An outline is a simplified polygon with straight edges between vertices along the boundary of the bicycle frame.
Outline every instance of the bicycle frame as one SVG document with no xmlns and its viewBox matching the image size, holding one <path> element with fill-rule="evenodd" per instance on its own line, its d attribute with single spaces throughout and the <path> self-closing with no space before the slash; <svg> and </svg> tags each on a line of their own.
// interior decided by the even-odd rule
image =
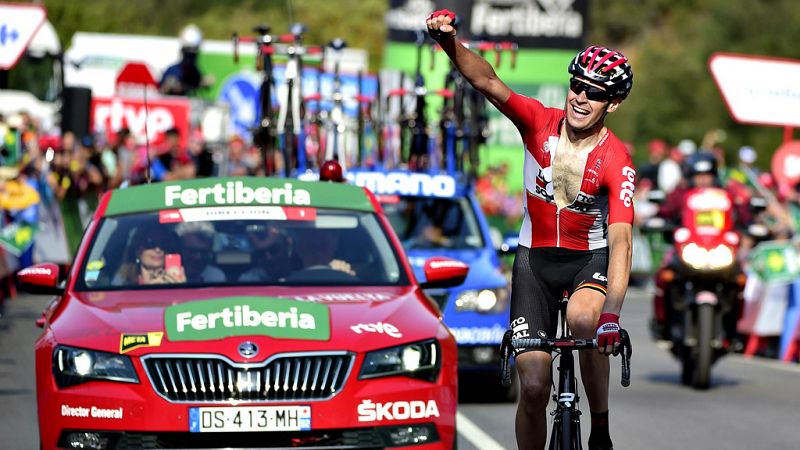
<svg viewBox="0 0 800 450">
<path fill-rule="evenodd" d="M 271 27 L 262 24 L 254 27 L 252 31 L 257 34 L 257 38 L 247 37 L 241 37 L 237 34 L 233 33 L 234 62 L 238 64 L 239 59 L 238 48 L 239 43 L 256 43 L 257 50 L 256 61 L 256 69 L 263 73 L 259 94 L 259 103 L 260 109 L 257 128 L 253 132 L 254 143 L 259 147 L 264 172 L 267 176 L 274 172 L 273 161 L 273 156 L 276 146 L 276 134 L 274 124 L 274 112 L 272 106 L 272 91 L 274 87 L 272 54 L 274 53 L 273 38 L 269 33 Z"/>
<path fill-rule="evenodd" d="M 560 303 L 560 313 L 561 335 L 558 339 L 545 339 L 523 338 L 513 339 L 511 330 L 506 331 L 501 346 L 501 370 L 504 386 L 510 385 L 511 377 L 508 361 L 512 353 L 519 349 L 538 349 L 558 353 L 560 358 L 558 367 L 559 375 L 558 387 L 553 396 L 556 405 L 551 414 L 554 418 L 548 450 L 582 450 L 580 423 L 581 412 L 578 406 L 579 399 L 575 374 L 575 361 L 573 351 L 597 350 L 597 342 L 593 339 L 574 339 L 571 335 L 566 319 L 567 295 Z M 622 365 L 622 385 L 627 387 L 630 383 L 630 366 L 629 362 L 632 351 L 629 336 L 626 330 L 620 330 Z"/>
</svg>

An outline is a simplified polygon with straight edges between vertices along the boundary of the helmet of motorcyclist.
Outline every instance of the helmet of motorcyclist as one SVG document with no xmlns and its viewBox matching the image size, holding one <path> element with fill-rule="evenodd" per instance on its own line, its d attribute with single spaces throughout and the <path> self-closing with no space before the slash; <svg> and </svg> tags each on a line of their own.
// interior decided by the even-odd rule
<svg viewBox="0 0 800 450">
<path fill-rule="evenodd" d="M 202 31 L 195 24 L 189 24 L 182 29 L 179 36 L 179 39 L 182 50 L 186 51 L 190 51 L 195 53 L 199 51 L 199 48 L 203 41 Z"/>
<path fill-rule="evenodd" d="M 717 160 L 714 155 L 708 152 L 699 152 L 689 156 L 686 160 L 684 169 L 686 177 L 689 181 L 690 186 L 695 187 L 709 187 L 717 182 L 718 174 L 718 165 Z"/>
<path fill-rule="evenodd" d="M 604 86 L 612 98 L 625 99 L 631 91 L 633 78 L 633 72 L 627 58 L 620 52 L 600 46 L 590 46 L 578 53 L 569 64 L 568 71 L 572 76 L 585 78 Z"/>
</svg>

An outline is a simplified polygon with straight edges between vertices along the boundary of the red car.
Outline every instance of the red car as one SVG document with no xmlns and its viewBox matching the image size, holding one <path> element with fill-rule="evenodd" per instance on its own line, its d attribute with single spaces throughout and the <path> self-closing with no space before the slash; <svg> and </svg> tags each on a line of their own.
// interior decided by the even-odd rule
<svg viewBox="0 0 800 450">
<path fill-rule="evenodd" d="M 35 348 L 40 440 L 43 449 L 116 449 L 322 447 L 452 449 L 455 445 L 457 346 L 435 305 L 421 288 L 454 286 L 463 281 L 468 269 L 462 262 L 432 257 L 426 265 L 426 282 L 418 283 L 378 202 L 368 190 L 344 184 L 261 178 L 216 178 L 144 185 L 106 193 L 87 229 L 71 269 L 63 274 L 55 264 L 40 264 L 19 272 L 19 281 L 31 293 L 57 295 L 38 323 L 45 328 Z"/>
</svg>

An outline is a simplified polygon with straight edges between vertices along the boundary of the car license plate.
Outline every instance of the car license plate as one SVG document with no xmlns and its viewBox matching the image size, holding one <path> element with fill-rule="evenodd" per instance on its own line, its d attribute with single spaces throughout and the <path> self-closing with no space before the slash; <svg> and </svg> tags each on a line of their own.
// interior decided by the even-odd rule
<svg viewBox="0 0 800 450">
<path fill-rule="evenodd" d="M 302 431 L 311 429 L 311 406 L 254 406 L 252 407 L 193 407 L 189 409 L 190 432 L 239 432 L 262 431 Z"/>
</svg>

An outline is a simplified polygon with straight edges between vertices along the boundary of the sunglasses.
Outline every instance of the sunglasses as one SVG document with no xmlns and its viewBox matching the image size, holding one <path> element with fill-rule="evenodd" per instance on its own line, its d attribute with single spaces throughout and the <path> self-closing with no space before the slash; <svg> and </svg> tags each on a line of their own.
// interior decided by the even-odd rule
<svg viewBox="0 0 800 450">
<path fill-rule="evenodd" d="M 150 237 L 148 237 L 143 240 L 141 247 L 144 249 L 150 249 L 159 248 L 163 250 L 170 250 L 173 246 L 167 241 Z"/>
<path fill-rule="evenodd" d="M 583 92 L 588 100 L 595 101 L 606 101 L 610 100 L 611 96 L 609 92 L 601 88 L 583 82 L 575 78 L 570 78 L 570 90 L 577 95 L 579 95 Z"/>
</svg>

